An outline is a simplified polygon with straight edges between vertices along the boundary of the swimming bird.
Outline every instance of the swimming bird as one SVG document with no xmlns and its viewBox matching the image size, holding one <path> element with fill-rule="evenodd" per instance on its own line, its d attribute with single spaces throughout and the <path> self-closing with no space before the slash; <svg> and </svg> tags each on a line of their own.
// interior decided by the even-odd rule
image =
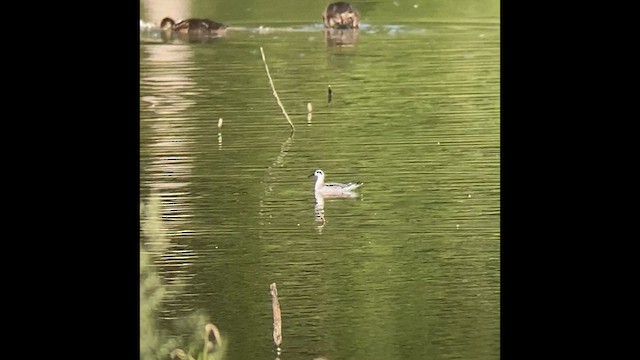
<svg viewBox="0 0 640 360">
<path fill-rule="evenodd" d="M 323 14 L 323 20 L 325 28 L 348 29 L 358 28 L 360 20 L 359 19 L 360 15 L 355 6 L 347 2 L 336 2 L 328 5 Z"/>
<path fill-rule="evenodd" d="M 161 22 L 160 26 L 163 30 L 186 34 L 193 34 L 195 33 L 200 34 L 221 35 L 226 31 L 227 25 L 206 19 L 192 18 L 186 19 L 176 23 L 172 18 L 166 17 Z"/>
<path fill-rule="evenodd" d="M 316 195 L 320 195 L 327 198 L 336 197 L 356 197 L 358 194 L 351 192 L 356 189 L 363 184 L 359 182 L 339 183 L 324 183 L 325 174 L 320 168 L 313 173 L 308 177 L 316 176 L 315 191 Z"/>
</svg>

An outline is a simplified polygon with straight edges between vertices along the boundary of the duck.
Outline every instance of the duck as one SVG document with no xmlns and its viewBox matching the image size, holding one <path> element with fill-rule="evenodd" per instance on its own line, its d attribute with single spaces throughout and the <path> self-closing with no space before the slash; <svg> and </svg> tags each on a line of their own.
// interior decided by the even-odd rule
<svg viewBox="0 0 640 360">
<path fill-rule="evenodd" d="M 360 182 L 338 183 L 333 182 L 327 183 L 324 182 L 325 174 L 322 169 L 317 169 L 308 177 L 314 176 L 316 177 L 315 190 L 316 197 L 320 196 L 324 198 L 352 198 L 358 195 L 352 191 L 364 184 Z"/>
<path fill-rule="evenodd" d="M 226 31 L 227 25 L 207 19 L 193 18 L 182 20 L 177 23 L 171 18 L 165 17 L 161 22 L 160 27 L 166 31 L 171 31 L 184 34 L 204 34 L 220 35 Z"/>
<path fill-rule="evenodd" d="M 335 2 L 328 5 L 323 14 L 323 20 L 325 28 L 344 29 L 352 29 L 359 28 L 360 19 L 359 19 L 360 15 L 354 5 L 348 2 Z"/>
</svg>

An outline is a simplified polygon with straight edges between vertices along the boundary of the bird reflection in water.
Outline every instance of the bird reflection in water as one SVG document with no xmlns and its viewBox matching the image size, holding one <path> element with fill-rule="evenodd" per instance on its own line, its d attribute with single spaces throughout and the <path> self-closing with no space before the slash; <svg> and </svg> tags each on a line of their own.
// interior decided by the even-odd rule
<svg viewBox="0 0 640 360">
<path fill-rule="evenodd" d="M 360 195 L 354 192 L 348 194 L 323 196 L 321 193 L 317 192 L 315 194 L 315 207 L 314 205 L 315 219 L 317 224 L 316 228 L 319 233 L 321 233 L 327 221 L 325 215 L 325 201 L 328 199 L 352 198 L 356 198 Z"/>
<path fill-rule="evenodd" d="M 347 47 L 355 45 L 359 35 L 359 31 L 357 28 L 351 29 L 346 29 L 324 28 L 325 41 L 328 46 L 337 47 Z"/>
<path fill-rule="evenodd" d="M 317 222 L 319 222 L 323 227 L 326 220 L 325 221 L 324 211 L 324 207 L 325 201 L 324 196 L 316 192 L 315 195 L 315 217 Z"/>
</svg>

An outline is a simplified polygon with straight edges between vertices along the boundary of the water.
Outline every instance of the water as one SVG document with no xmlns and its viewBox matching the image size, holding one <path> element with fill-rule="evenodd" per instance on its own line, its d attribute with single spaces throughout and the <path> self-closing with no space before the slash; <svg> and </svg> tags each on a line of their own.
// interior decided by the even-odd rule
<svg viewBox="0 0 640 360">
<path fill-rule="evenodd" d="M 499 24 L 490 20 L 364 24 L 352 46 L 331 46 L 318 24 L 268 24 L 259 31 L 260 22 L 228 33 L 228 37 L 205 43 L 161 43 L 149 36 L 140 44 L 140 201 L 147 205 L 158 197 L 161 211 L 153 219 L 162 230 L 162 241 L 143 237 L 143 256 L 151 255 L 166 292 L 157 306 L 155 330 L 166 339 L 185 335 L 188 330 L 176 324 L 198 311 L 217 325 L 228 341 L 227 359 L 274 359 L 269 283 L 277 282 L 283 319 L 283 359 L 436 359 L 495 359 L 499 357 L 500 132 L 499 61 Z M 307 177 L 316 169 L 324 169 L 328 181 L 363 181 L 358 198 L 327 200 L 324 205 L 325 222 L 318 221 L 314 210 L 313 177 Z M 277 92 L 296 128 L 293 133 L 273 96 L 260 53 L 262 46 Z M 313 106 L 311 122 L 306 119 L 309 101 Z M 327 102 L 327 86 L 332 88 L 332 102 Z"/>
</svg>

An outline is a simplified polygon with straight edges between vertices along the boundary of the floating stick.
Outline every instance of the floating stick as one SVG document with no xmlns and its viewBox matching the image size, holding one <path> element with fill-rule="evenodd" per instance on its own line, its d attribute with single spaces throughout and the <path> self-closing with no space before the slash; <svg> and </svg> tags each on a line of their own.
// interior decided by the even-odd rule
<svg viewBox="0 0 640 360">
<path fill-rule="evenodd" d="M 222 145 L 222 137 L 221 128 L 223 123 L 223 119 L 221 118 L 219 118 L 218 125 L 218 143 L 220 148 Z"/>
<path fill-rule="evenodd" d="M 281 352 L 280 346 L 282 342 L 281 323 L 281 315 L 279 303 L 277 295 L 277 290 L 276 283 L 272 283 L 270 286 L 270 293 L 272 302 L 273 316 L 273 336 L 274 344 L 276 345 L 278 354 Z"/>
<path fill-rule="evenodd" d="M 262 58 L 265 68 L 266 72 L 268 76 L 269 80 L 273 93 L 274 97 L 276 98 L 277 102 L 281 109 L 286 119 L 289 123 L 292 129 L 292 131 L 295 131 L 295 128 L 287 113 L 278 96 L 274 85 L 271 77 L 269 71 L 266 61 L 265 55 L 262 47 L 260 47 L 261 55 L 262 53 Z"/>
<path fill-rule="evenodd" d="M 328 85 L 328 103 L 331 103 L 332 99 L 332 90 L 331 85 Z"/>
</svg>

